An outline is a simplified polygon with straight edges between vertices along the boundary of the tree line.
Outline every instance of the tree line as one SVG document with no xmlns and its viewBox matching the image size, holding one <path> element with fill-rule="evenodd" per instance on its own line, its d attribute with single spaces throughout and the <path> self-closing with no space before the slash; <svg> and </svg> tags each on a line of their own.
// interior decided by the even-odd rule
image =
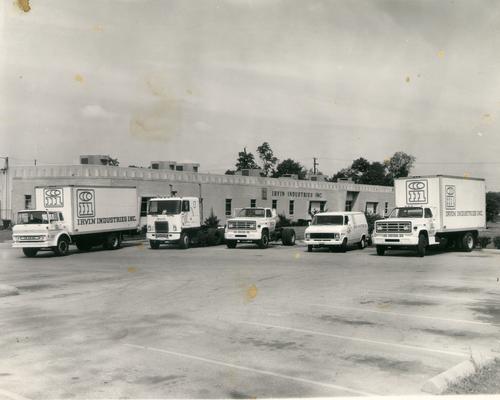
<svg viewBox="0 0 500 400">
<path fill-rule="evenodd" d="M 393 186 L 394 179 L 408 176 L 415 162 L 415 157 L 400 151 L 395 153 L 392 157 L 382 162 L 371 162 L 362 157 L 354 160 L 350 166 L 342 169 L 330 176 L 326 176 L 325 180 L 335 182 L 344 179 L 349 179 L 356 183 Z M 238 155 L 235 165 L 235 169 L 228 169 L 225 174 L 233 175 L 238 171 L 245 169 L 261 169 L 260 175 L 266 177 L 273 177 L 277 178 L 286 175 L 297 175 L 299 179 L 305 179 L 306 175 L 313 173 L 312 169 L 307 170 L 301 163 L 290 158 L 279 161 L 268 142 L 264 142 L 263 144 L 257 147 L 256 152 L 261 163 L 258 163 L 253 153 L 247 151 L 245 147 Z M 320 171 L 316 171 L 316 175 L 325 175 Z"/>
</svg>

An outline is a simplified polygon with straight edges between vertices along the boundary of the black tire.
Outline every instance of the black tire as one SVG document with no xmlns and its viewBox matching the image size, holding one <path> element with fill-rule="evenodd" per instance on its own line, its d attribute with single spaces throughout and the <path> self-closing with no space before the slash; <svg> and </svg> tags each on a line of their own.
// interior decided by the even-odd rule
<svg viewBox="0 0 500 400">
<path fill-rule="evenodd" d="M 417 248 L 416 247 L 417 255 L 420 257 L 424 257 L 426 252 L 427 242 L 425 235 L 421 234 L 419 237 Z"/>
<path fill-rule="evenodd" d="M 307 247 L 307 251 L 310 252 L 314 251 L 313 250 L 313 246 L 312 245 L 308 245 Z"/>
<path fill-rule="evenodd" d="M 364 235 L 363 235 L 358 245 L 361 250 L 365 248 L 366 246 L 366 239 Z"/>
<path fill-rule="evenodd" d="M 109 250 L 115 250 L 119 248 L 121 243 L 119 234 L 115 234 L 111 233 L 113 234 L 109 234 L 105 237 L 103 245 L 104 249 Z"/>
<path fill-rule="evenodd" d="M 344 238 L 344 239 L 340 247 L 340 251 L 343 253 L 345 253 L 347 250 L 347 238 Z"/>
<path fill-rule="evenodd" d="M 179 241 L 179 247 L 182 249 L 188 249 L 190 245 L 190 239 L 189 235 L 185 232 L 182 232 Z"/>
<path fill-rule="evenodd" d="M 382 245 L 377 245 L 376 248 L 377 255 L 382 256 L 384 256 L 386 249 L 386 247 Z"/>
<path fill-rule="evenodd" d="M 90 250 L 92 248 L 92 244 L 87 241 L 88 240 L 77 240 L 75 244 L 79 251 L 85 252 Z"/>
<path fill-rule="evenodd" d="M 68 254 L 69 248 L 69 243 L 70 243 L 67 237 L 64 236 L 59 238 L 58 242 L 56 247 L 54 247 L 54 251 L 57 256 L 65 256 Z"/>
<path fill-rule="evenodd" d="M 295 245 L 296 235 L 295 236 L 295 231 L 292 229 L 284 229 L 282 232 L 282 244 L 286 246 L 291 246 Z"/>
<path fill-rule="evenodd" d="M 28 257 L 35 257 L 37 254 L 39 250 L 38 248 L 23 248 L 22 250 L 25 256 Z"/>
<path fill-rule="evenodd" d="M 235 240 L 226 240 L 227 249 L 228 248 L 232 249 L 236 248 L 237 244 L 237 241 Z"/>
<path fill-rule="evenodd" d="M 158 241 L 154 240 L 150 240 L 149 242 L 151 250 L 152 249 L 159 249 L 160 245 L 160 243 Z"/>
<path fill-rule="evenodd" d="M 261 235 L 261 239 L 257 242 L 259 248 L 264 249 L 268 247 L 269 245 L 269 236 L 267 231 L 263 231 Z"/>
<path fill-rule="evenodd" d="M 467 252 L 471 252 L 474 249 L 475 243 L 474 237 L 472 233 L 470 232 L 468 232 L 464 234 L 461 241 L 462 243 L 462 247 L 463 251 Z"/>
</svg>

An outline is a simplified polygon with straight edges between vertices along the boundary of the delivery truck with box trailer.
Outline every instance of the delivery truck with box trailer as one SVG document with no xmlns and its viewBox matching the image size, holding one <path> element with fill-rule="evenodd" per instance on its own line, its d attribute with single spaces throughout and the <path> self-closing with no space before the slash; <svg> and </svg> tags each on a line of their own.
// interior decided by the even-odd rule
<svg viewBox="0 0 500 400">
<path fill-rule="evenodd" d="M 35 209 L 22 210 L 17 213 L 16 223 L 13 229 L 13 247 L 22 249 L 26 257 L 33 257 L 41 250 L 51 250 L 60 256 L 67 255 L 70 244 L 75 244 L 79 250 L 84 251 L 90 250 L 94 246 L 102 246 L 106 249 L 112 250 L 120 247 L 123 235 L 130 233 L 137 233 L 139 226 L 139 200 L 136 187 L 75 186 L 51 186 L 35 188 Z"/>
<path fill-rule="evenodd" d="M 395 203 L 396 207 L 386 219 L 376 221 L 374 231 L 372 235 L 372 242 L 376 245 L 377 255 L 383 255 L 387 249 L 410 248 L 415 249 L 418 255 L 423 257 L 428 246 L 438 245 L 444 248 L 452 246 L 458 250 L 470 252 L 475 247 L 480 231 L 486 228 L 485 195 L 485 179 L 440 175 L 433 176 L 417 176 L 399 179 L 395 180 Z"/>
</svg>

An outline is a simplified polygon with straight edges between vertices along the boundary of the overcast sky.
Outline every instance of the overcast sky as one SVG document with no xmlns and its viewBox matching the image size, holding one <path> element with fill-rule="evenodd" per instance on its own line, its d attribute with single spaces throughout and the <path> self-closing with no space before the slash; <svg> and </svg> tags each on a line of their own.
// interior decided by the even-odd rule
<svg viewBox="0 0 500 400">
<path fill-rule="evenodd" d="M 222 1 L 30 0 L 31 11 L 25 12 L 13 0 L 2 0 L 0 45 L 0 156 L 10 156 L 14 164 L 28 163 L 36 158 L 41 163 L 78 163 L 78 154 L 109 154 L 118 158 L 123 166 L 131 164 L 148 166 L 151 160 L 199 161 L 202 171 L 222 172 L 234 166 L 236 155 L 245 145 L 250 152 L 267 140 L 279 158 L 292 157 L 311 169 L 313 156 L 319 158 L 320 170 L 330 175 L 360 156 L 378 162 L 401 150 L 417 157 L 414 173 L 443 173 L 486 177 L 489 189 L 500 190 L 500 1 L 380 1 L 226 0 Z"/>
</svg>

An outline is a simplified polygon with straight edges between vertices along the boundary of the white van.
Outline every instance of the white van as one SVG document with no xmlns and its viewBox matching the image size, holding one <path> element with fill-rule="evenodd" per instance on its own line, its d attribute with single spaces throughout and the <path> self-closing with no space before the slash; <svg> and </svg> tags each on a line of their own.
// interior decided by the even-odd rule
<svg viewBox="0 0 500 400">
<path fill-rule="evenodd" d="M 364 213 L 360 212 L 322 212 L 315 215 L 310 225 L 305 232 L 305 242 L 308 247 L 308 252 L 312 252 L 313 247 L 328 247 L 331 249 L 338 247 L 345 252 L 348 246 L 358 245 L 361 250 L 366 246 L 368 235 L 368 225 Z"/>
</svg>

